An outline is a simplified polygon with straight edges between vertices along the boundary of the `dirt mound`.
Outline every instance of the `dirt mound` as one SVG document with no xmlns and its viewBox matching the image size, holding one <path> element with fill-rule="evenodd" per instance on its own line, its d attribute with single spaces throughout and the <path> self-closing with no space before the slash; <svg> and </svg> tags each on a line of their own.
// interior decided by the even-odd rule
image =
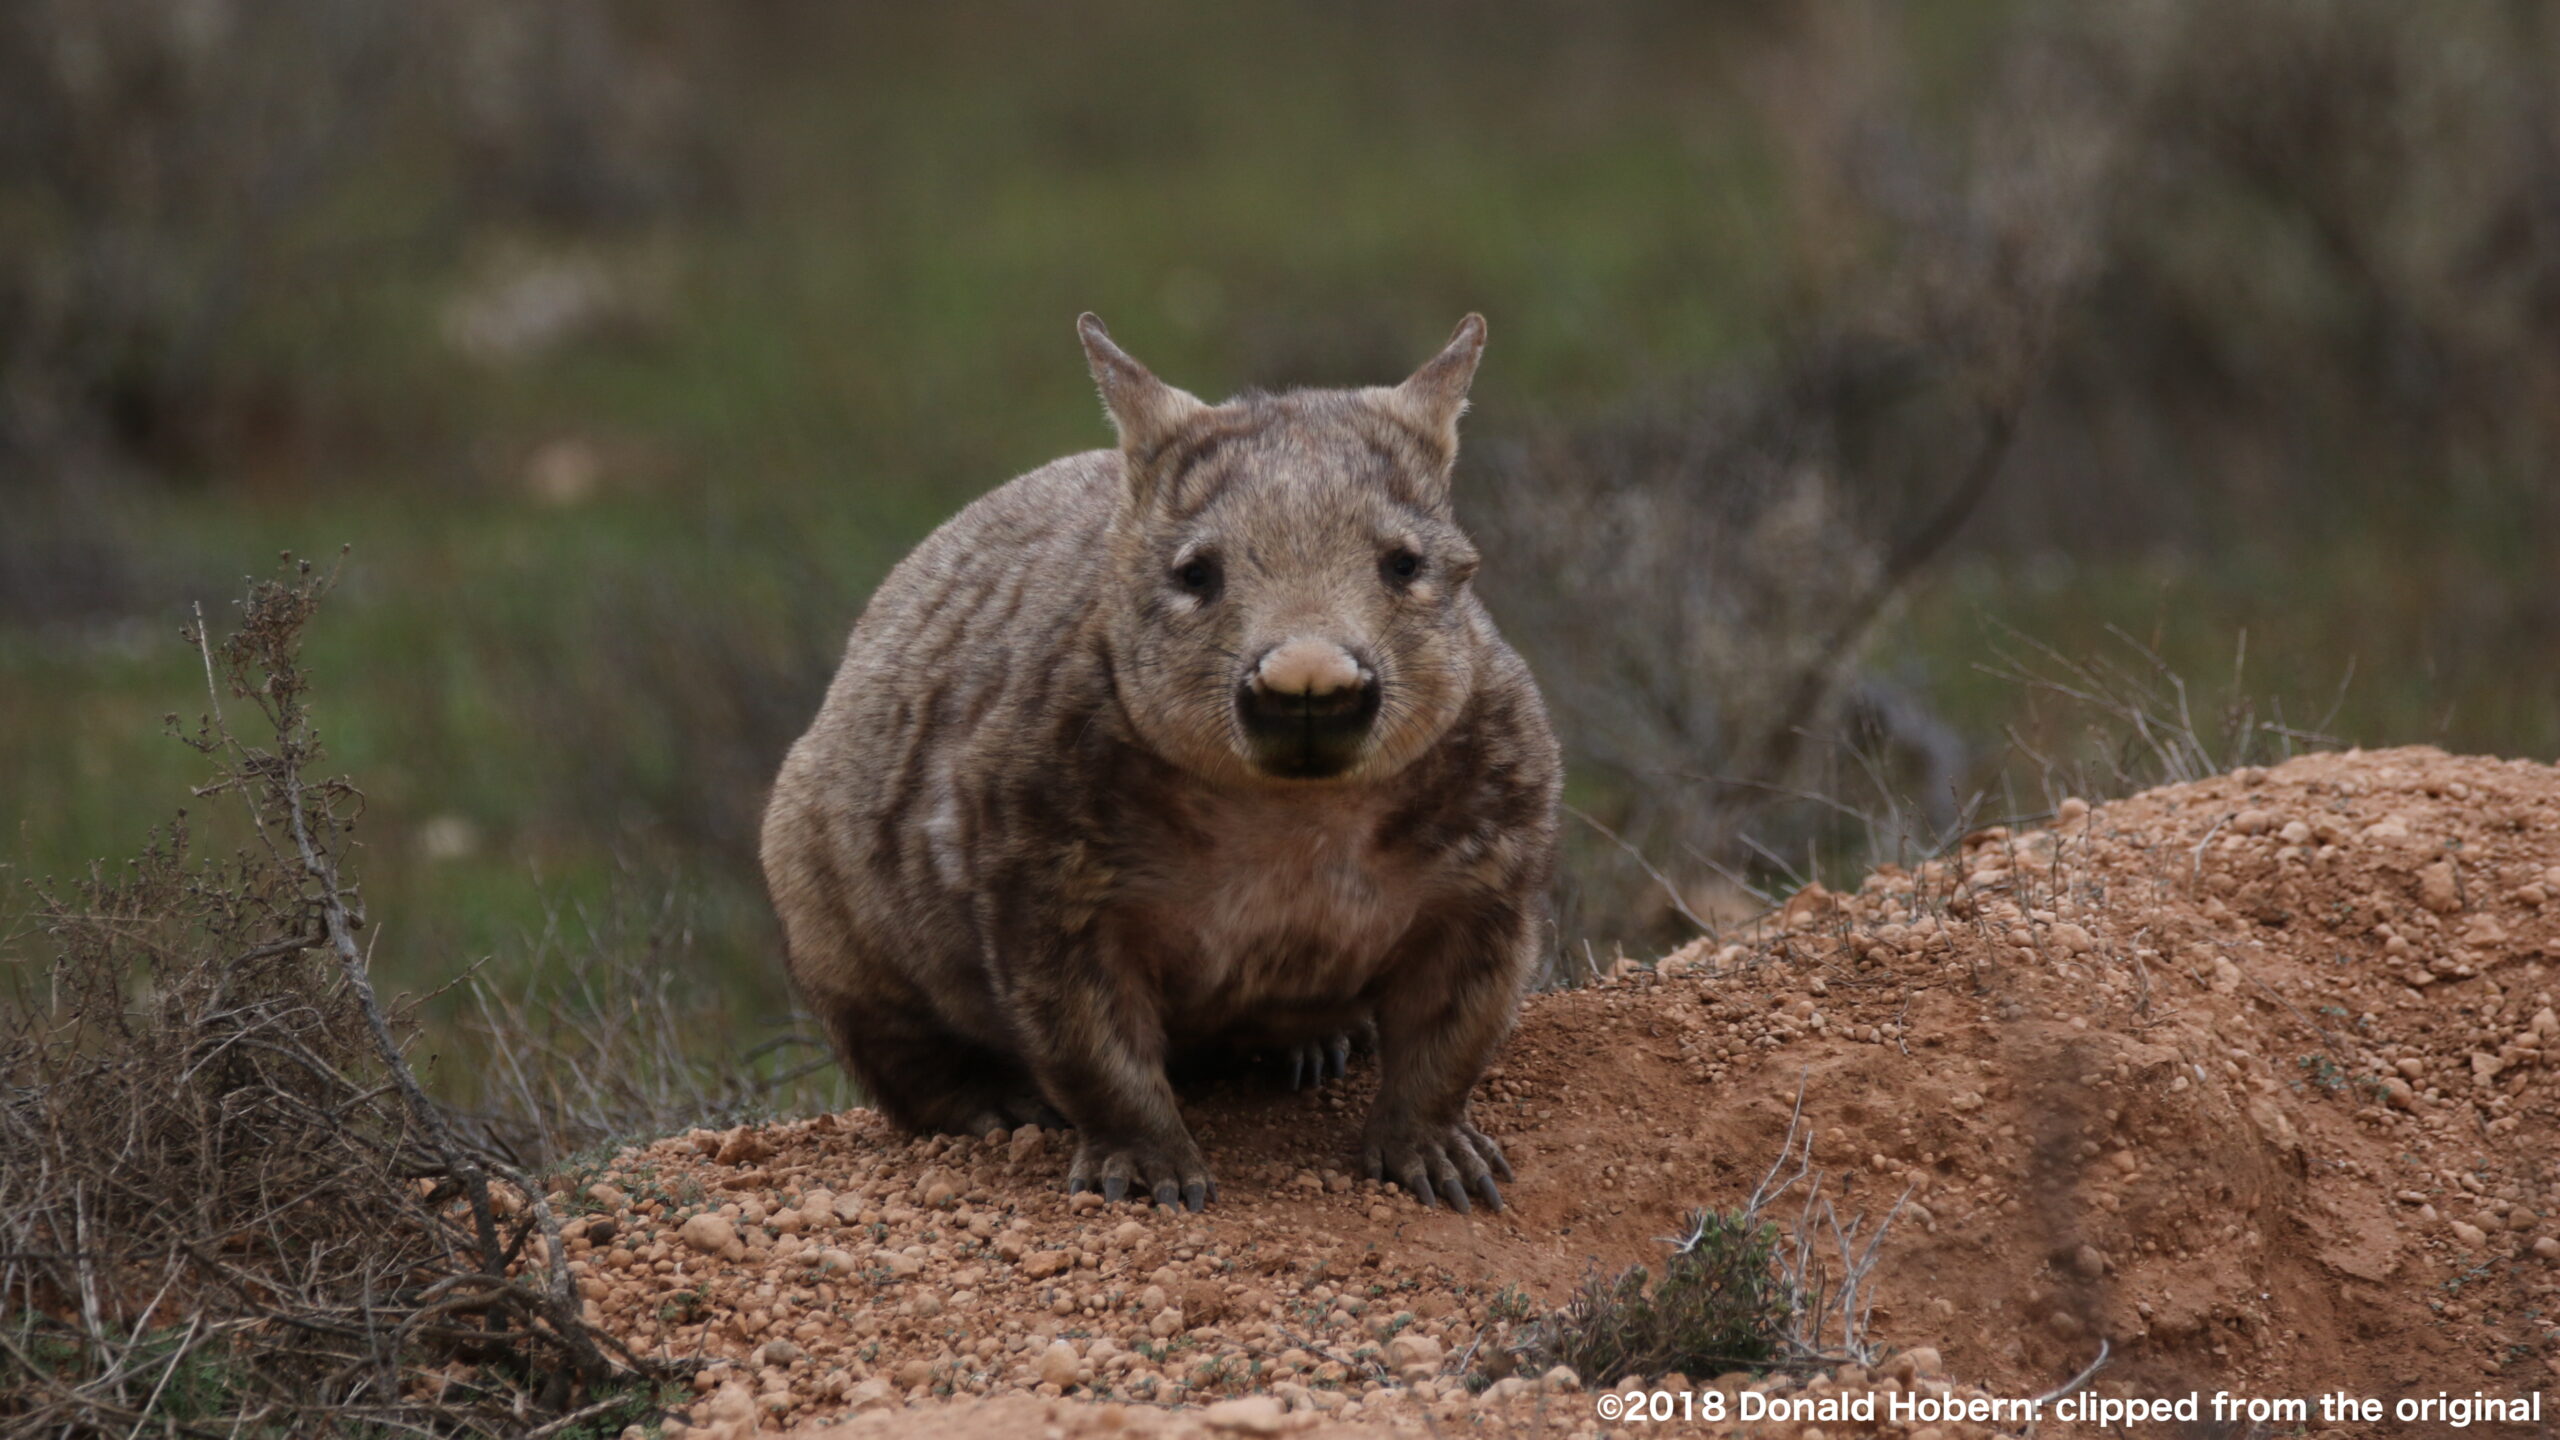
<svg viewBox="0 0 2560 1440">
<path fill-rule="evenodd" d="M 1654 1260 L 1685 1207 L 1737 1204 L 1780 1151 L 1798 1100 L 1834 1202 L 1881 1215 L 1908 1194 L 1883 1249 L 1874 1330 L 1901 1361 L 1815 1380 L 1814 1388 L 1946 1388 L 1936 1365 L 1987 1395 L 2038 1395 L 2111 1348 L 2092 1390 L 2107 1395 L 2526 1395 L 2560 1372 L 2560 1201 L 2551 1058 L 2560 1045 L 2551 971 L 2560 954 L 2560 770 L 2410 750 L 2318 756 L 2092 807 L 2067 801 L 2047 829 L 1981 832 L 1943 860 L 1872 874 L 1855 894 L 1802 892 L 1744 943 L 1696 946 L 1595 988 L 1535 998 L 1477 1106 L 1520 1170 L 1505 1214 L 1432 1212 L 1342 1172 L 1365 1094 L 1361 1076 L 1315 1098 L 1244 1084 L 1192 1098 L 1188 1115 L 1219 1173 L 1223 1200 L 1199 1217 L 1060 1194 L 1062 1136 L 905 1142 L 866 1111 L 658 1142 L 612 1161 L 568 1243 L 598 1315 L 637 1347 L 716 1358 L 688 1421 L 718 1434 L 851 1421 L 850 1434 L 1205 1433 L 1600 1429 L 1571 1377 L 1502 1374 L 1505 1338 L 1589 1271 Z"/>
</svg>

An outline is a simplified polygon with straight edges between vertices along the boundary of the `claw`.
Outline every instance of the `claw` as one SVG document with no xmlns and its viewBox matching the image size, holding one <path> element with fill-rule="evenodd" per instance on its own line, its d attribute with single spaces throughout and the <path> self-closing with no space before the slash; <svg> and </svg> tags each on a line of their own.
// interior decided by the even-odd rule
<svg viewBox="0 0 2560 1440">
<path fill-rule="evenodd" d="M 1501 1212 L 1505 1208 L 1503 1199 L 1493 1177 L 1489 1175 L 1482 1175 L 1477 1178 L 1477 1187 L 1488 1208 L 1496 1212 Z"/>
<path fill-rule="evenodd" d="M 1208 1181 L 1205 1186 L 1205 1201 L 1214 1202 L 1218 1196 L 1218 1190 L 1214 1181 Z M 1194 1209 L 1200 1208 L 1194 1205 Z"/>
<path fill-rule="evenodd" d="M 1336 1036 L 1326 1043 L 1322 1063 L 1328 1068 L 1331 1077 L 1338 1078 L 1346 1074 L 1349 1049 L 1349 1040 L 1347 1036 Z"/>
<path fill-rule="evenodd" d="M 1166 1179 L 1155 1186 L 1152 1193 L 1152 1198 L 1156 1206 L 1170 1208 L 1179 1202 L 1179 1190 L 1176 1182 L 1170 1179 Z"/>
<path fill-rule="evenodd" d="M 1446 1187 L 1445 1199 L 1450 1209 L 1460 1214 L 1468 1214 L 1472 1212 L 1472 1206 L 1463 1185 L 1450 1185 Z"/>
<path fill-rule="evenodd" d="M 1127 1193 L 1128 1183 L 1127 1178 L 1117 1175 L 1105 1176 L 1101 1184 L 1101 1193 L 1107 1203 L 1116 1203 L 1122 1200 Z"/>
<path fill-rule="evenodd" d="M 1077 1176 L 1070 1176 L 1068 1190 L 1070 1194 L 1090 1192 L 1097 1188 L 1095 1184 L 1089 1177 Z"/>
<path fill-rule="evenodd" d="M 1290 1088 L 1294 1091 L 1303 1090 L 1308 1056 L 1307 1051 L 1302 1047 L 1293 1047 L 1290 1053 Z"/>
<path fill-rule="evenodd" d="M 1210 1193 L 1210 1188 L 1202 1181 L 1192 1181 L 1182 1187 L 1181 1198 L 1186 1210 L 1195 1213 L 1201 1211 Z"/>
<path fill-rule="evenodd" d="M 1428 1178 L 1418 1170 L 1407 1175 L 1402 1182 L 1407 1190 L 1426 1208 L 1432 1208 L 1436 1203 L 1434 1192 Z"/>
</svg>

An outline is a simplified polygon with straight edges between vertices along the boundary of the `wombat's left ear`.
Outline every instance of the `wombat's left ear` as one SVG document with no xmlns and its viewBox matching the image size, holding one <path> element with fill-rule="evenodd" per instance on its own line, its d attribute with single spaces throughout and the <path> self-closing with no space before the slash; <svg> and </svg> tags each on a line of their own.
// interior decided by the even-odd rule
<svg viewBox="0 0 2560 1440">
<path fill-rule="evenodd" d="M 1486 324 L 1481 315 L 1470 313 L 1460 322 L 1446 347 L 1389 394 L 1411 424 L 1440 443 L 1444 464 L 1457 453 L 1457 423 L 1466 407 L 1468 392 L 1485 344 Z"/>
</svg>

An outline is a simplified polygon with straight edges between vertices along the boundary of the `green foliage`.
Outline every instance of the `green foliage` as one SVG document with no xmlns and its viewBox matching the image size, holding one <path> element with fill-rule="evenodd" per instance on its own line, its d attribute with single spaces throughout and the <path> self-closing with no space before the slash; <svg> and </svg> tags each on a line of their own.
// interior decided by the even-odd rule
<svg viewBox="0 0 2560 1440">
<path fill-rule="evenodd" d="M 1639 1264 L 1612 1278 L 1593 1277 L 1533 1338 L 1527 1350 L 1539 1366 L 1567 1364 L 1588 1383 L 1607 1384 L 1629 1377 L 1653 1378 L 1675 1371 L 1694 1376 L 1769 1368 L 1783 1356 L 1793 1304 L 1777 1263 L 1780 1235 L 1777 1226 L 1739 1211 L 1691 1210 L 1685 1235 L 1675 1243 L 1657 1281 Z"/>
</svg>

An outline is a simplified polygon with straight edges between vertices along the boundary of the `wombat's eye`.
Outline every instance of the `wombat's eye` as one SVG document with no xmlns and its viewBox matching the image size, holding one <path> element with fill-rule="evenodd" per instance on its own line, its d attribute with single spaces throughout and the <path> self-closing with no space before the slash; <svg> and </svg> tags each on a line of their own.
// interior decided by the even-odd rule
<svg viewBox="0 0 2560 1440">
<path fill-rule="evenodd" d="M 1177 584 L 1186 591 L 1199 595 L 1207 595 L 1216 589 L 1219 579 L 1218 567 L 1213 559 L 1204 556 L 1193 558 L 1175 569 L 1174 578 Z"/>
<path fill-rule="evenodd" d="M 1400 547 L 1386 554 L 1382 561 L 1382 573 L 1393 583 L 1409 583 L 1419 575 L 1423 567 L 1423 559 L 1410 549 Z"/>
</svg>

